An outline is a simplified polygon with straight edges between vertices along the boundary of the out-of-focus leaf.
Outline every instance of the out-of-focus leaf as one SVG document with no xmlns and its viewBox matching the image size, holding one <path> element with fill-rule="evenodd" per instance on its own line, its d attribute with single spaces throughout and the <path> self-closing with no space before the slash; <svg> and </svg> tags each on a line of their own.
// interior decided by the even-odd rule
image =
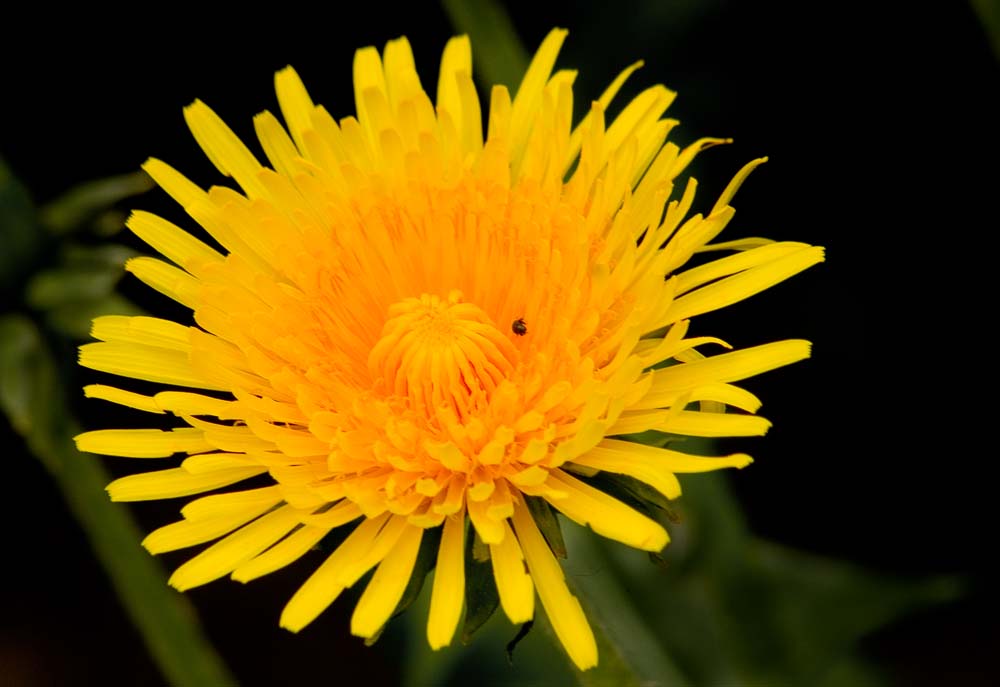
<svg viewBox="0 0 1000 687">
<path fill-rule="evenodd" d="M 116 293 L 111 293 L 105 297 L 89 301 L 77 303 L 66 303 L 53 308 L 45 313 L 45 323 L 59 334 L 73 341 L 84 341 L 89 339 L 92 321 L 95 317 L 107 315 L 137 316 L 147 314 L 143 310 L 125 298 Z"/>
<path fill-rule="evenodd" d="M 121 271 L 107 268 L 97 268 L 59 267 L 38 272 L 28 282 L 26 297 L 28 305 L 37 310 L 47 310 L 69 303 L 77 303 L 103 299 L 112 292 L 121 275 Z"/>
<path fill-rule="evenodd" d="M 478 684 L 487 684 L 491 687 L 523 687 L 533 685 L 548 687 L 575 687 L 577 681 L 567 662 L 556 657 L 563 651 L 553 641 L 545 613 L 538 606 L 533 629 L 517 646 L 513 664 L 509 663 L 502 648 L 519 629 L 499 619 L 487 624 L 478 631 L 470 644 L 464 645 L 456 640 L 449 646 L 436 651 L 429 649 L 426 629 L 430 597 L 427 584 L 424 590 L 416 602 L 402 617 L 407 626 L 407 647 L 401 676 L 403 687 L 465 687 Z"/>
<path fill-rule="evenodd" d="M 988 36 L 993 51 L 996 58 L 1000 60 L 1000 5 L 994 0 L 971 0 L 972 6 Z"/>
<path fill-rule="evenodd" d="M 488 562 L 490 559 L 490 550 L 488 545 L 483 542 L 477 531 L 471 531 L 471 547 L 472 559 L 479 562 Z"/>
<path fill-rule="evenodd" d="M 822 674 L 833 669 L 839 657 L 849 652 L 858 640 L 907 612 L 923 606 L 954 600 L 961 592 L 961 584 L 954 577 L 911 580 L 875 574 L 849 563 L 812 555 L 756 540 L 750 548 L 744 575 L 740 578 L 731 578 L 725 589 L 730 611 L 749 623 L 751 618 L 760 618 L 781 642 L 763 641 L 760 633 L 748 633 L 740 645 L 745 651 L 744 661 L 754 678 L 765 680 L 770 676 L 813 682 Z M 772 672 L 777 665 L 784 669 L 779 673 Z"/>
<path fill-rule="evenodd" d="M 104 298 L 113 292 L 115 286 L 124 274 L 124 263 L 137 253 L 123 246 L 108 245 L 100 248 L 75 248 L 64 251 L 60 266 L 37 272 L 28 283 L 26 294 L 27 303 L 35 309 L 46 310 L 69 303 L 80 303 Z"/>
<path fill-rule="evenodd" d="M 744 558 L 745 548 L 749 540 L 749 534 L 744 517 L 731 493 L 724 475 L 708 474 L 683 475 L 683 494 L 676 503 L 683 516 L 682 520 L 691 526 L 683 531 L 690 532 L 690 545 L 691 555 L 697 558 L 697 565 L 705 569 L 730 570 L 739 565 Z"/>
<path fill-rule="evenodd" d="M 124 245 L 112 243 L 106 243 L 96 246 L 85 246 L 69 243 L 64 245 L 60 256 L 62 263 L 69 267 L 86 268 L 112 268 L 121 272 L 127 260 L 138 255 L 136 251 Z"/>
<path fill-rule="evenodd" d="M 73 340 L 84 340 L 88 338 L 92 318 L 102 315 L 142 315 L 142 310 L 115 292 L 115 287 L 124 273 L 123 264 L 136 253 L 127 247 L 110 244 L 99 248 L 71 247 L 62 252 L 60 266 L 36 273 L 29 281 L 26 291 L 26 301 L 29 306 L 43 312 L 47 324 L 59 333 Z"/>
<path fill-rule="evenodd" d="M 905 580 L 877 574 L 845 562 L 795 551 L 751 537 L 722 475 L 685 475 L 683 498 L 679 502 L 686 515 L 683 525 L 670 528 L 674 541 L 664 553 L 673 564 L 665 571 L 657 570 L 632 552 L 595 540 L 606 561 L 635 596 L 644 600 L 636 609 L 657 634 L 663 646 L 694 684 L 746 684 L 879 685 L 877 674 L 847 660 L 858 640 L 903 614 L 924 605 L 945 602 L 961 592 L 955 579 Z M 570 542 L 570 553 L 575 555 L 575 542 Z"/>
<path fill-rule="evenodd" d="M 846 658 L 838 663 L 815 683 L 815 687 L 885 687 L 888 682 L 882 674 L 874 668 L 858 659 Z"/>
<path fill-rule="evenodd" d="M 39 215 L 42 226 L 54 235 L 63 235 L 79 229 L 101 212 L 125 198 L 146 192 L 154 186 L 151 177 L 140 171 L 88 182 L 76 187 L 54 201 L 41 208 Z"/>
<path fill-rule="evenodd" d="M 0 408 L 56 482 L 110 579 L 123 604 L 169 684 L 196 687 L 212 687 L 237 684 L 205 637 L 187 598 L 168 587 L 163 569 L 158 562 L 139 546 L 142 535 L 126 510 L 108 499 L 103 489 L 110 479 L 97 457 L 78 453 L 71 438 L 80 431 L 68 412 L 53 360 L 38 330 L 29 319 L 10 314 L 0 318 Z"/>
<path fill-rule="evenodd" d="M 529 56 L 517 35 L 512 23 L 502 5 L 494 0 L 479 0 L 473 3 L 466 0 L 442 0 L 442 4 L 456 30 L 469 35 L 474 50 L 473 69 L 482 84 L 487 88 L 497 85 L 506 85 L 513 96 L 529 64 Z"/>
<path fill-rule="evenodd" d="M 13 174 L 1 157 L 0 160 L 0 291 L 6 292 L 19 282 L 30 269 L 35 256 L 43 245 L 43 236 L 36 225 L 34 207 L 26 189 Z"/>
<path fill-rule="evenodd" d="M 90 223 L 91 229 L 96 236 L 104 238 L 109 238 L 117 234 L 125 227 L 125 223 L 127 219 L 127 213 L 113 209 L 98 214 Z"/>
<path fill-rule="evenodd" d="M 476 632 L 486 623 L 500 605 L 490 560 L 477 560 L 473 554 L 475 535 L 470 532 L 466 539 L 465 565 L 466 595 L 466 608 L 465 619 L 462 631 L 462 641 L 467 644 Z"/>
<path fill-rule="evenodd" d="M 568 522 L 564 532 L 567 540 L 570 556 L 565 567 L 568 586 L 577 596 L 593 629 L 599 653 L 599 662 L 596 667 L 578 674 L 580 685 L 597 687 L 605 685 L 632 686 L 657 684 L 666 687 L 681 687 L 690 684 L 666 650 L 655 629 L 638 612 L 631 599 L 625 593 L 623 583 L 607 563 L 596 544 L 597 540 L 593 532 Z"/>
<path fill-rule="evenodd" d="M 538 497 L 526 496 L 525 501 L 532 516 L 538 526 L 550 548 L 556 557 L 564 560 L 567 556 L 567 552 L 557 516 L 547 502 Z"/>
<path fill-rule="evenodd" d="M 680 516 L 669 500 L 658 491 L 643 482 L 629 476 L 607 472 L 601 472 L 585 481 L 596 488 L 633 507 L 654 519 L 658 519 L 654 508 L 659 510 L 666 518 L 675 523 L 680 521 Z"/>
</svg>

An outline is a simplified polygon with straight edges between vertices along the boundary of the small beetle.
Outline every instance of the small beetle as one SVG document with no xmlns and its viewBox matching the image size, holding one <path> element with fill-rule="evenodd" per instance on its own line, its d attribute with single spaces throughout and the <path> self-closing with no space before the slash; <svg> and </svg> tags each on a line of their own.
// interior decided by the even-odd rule
<svg viewBox="0 0 1000 687">
<path fill-rule="evenodd" d="M 525 335 L 527 332 L 527 327 L 523 318 L 524 317 L 519 317 L 512 323 L 511 328 L 514 334 L 521 336 Z"/>
</svg>

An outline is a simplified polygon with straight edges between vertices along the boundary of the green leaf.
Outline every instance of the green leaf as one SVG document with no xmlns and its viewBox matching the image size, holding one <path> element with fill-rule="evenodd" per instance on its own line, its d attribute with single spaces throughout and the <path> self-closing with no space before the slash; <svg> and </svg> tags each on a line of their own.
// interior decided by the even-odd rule
<svg viewBox="0 0 1000 687">
<path fill-rule="evenodd" d="M 626 592 L 627 587 L 614 571 L 593 532 L 568 521 L 565 533 L 572 555 L 565 567 L 567 583 L 580 602 L 592 627 L 598 647 L 599 661 L 596 667 L 584 672 L 577 671 L 579 683 L 585 687 L 609 685 L 634 687 L 655 684 L 671 687 L 682 687 L 689 683 L 664 646 L 654 628 L 644 620 L 632 598 Z"/>
<path fill-rule="evenodd" d="M 474 51 L 474 70 L 482 85 L 488 90 L 494 85 L 506 85 L 513 96 L 529 64 L 529 56 L 518 37 L 511 21 L 501 4 L 495 0 L 479 0 L 473 3 L 466 0 L 443 0 L 442 5 L 456 30 L 469 35 Z"/>
<path fill-rule="evenodd" d="M 472 544 L 471 553 L 474 560 L 478 562 L 487 562 L 491 559 L 489 546 L 483 542 L 478 532 L 473 529 L 471 538 Z"/>
<path fill-rule="evenodd" d="M 971 0 L 971 4 L 981 23 L 988 38 L 995 57 L 1000 61 L 1000 7 L 995 0 Z"/>
<path fill-rule="evenodd" d="M 525 496 L 525 501 L 531 514 L 553 553 L 557 558 L 566 559 L 567 551 L 563 538 L 558 518 L 548 503 L 539 497 Z"/>
<path fill-rule="evenodd" d="M 125 263 L 133 257 L 139 255 L 136 251 L 124 245 L 112 243 L 104 243 L 98 246 L 86 246 L 69 243 L 64 245 L 61 252 L 61 263 L 69 267 L 92 268 L 113 268 L 123 272 Z"/>
<path fill-rule="evenodd" d="M 676 524 L 682 520 L 677 510 L 663 494 L 641 481 L 630 476 L 608 472 L 601 472 L 589 480 L 592 485 L 610 495 L 649 514 L 649 505 L 658 508 L 672 522 Z"/>
<path fill-rule="evenodd" d="M 124 507 L 110 502 L 104 490 L 110 479 L 97 456 L 78 453 L 71 438 L 80 431 L 69 414 L 54 362 L 37 328 L 27 318 L 12 315 L 0 318 L 0 407 L 59 486 L 72 513 L 76 517 L 123 604 L 169 684 L 189 687 L 212 687 L 237 684 L 204 635 L 188 599 L 168 586 L 162 566 L 140 546 L 142 534 Z"/>
<path fill-rule="evenodd" d="M 53 308 L 45 313 L 45 323 L 57 333 L 73 341 L 85 341 L 90 339 L 90 332 L 93 319 L 99 316 L 108 315 L 137 316 L 144 315 L 145 311 L 123 297 L 114 292 L 102 298 L 80 303 L 67 303 Z"/>
<path fill-rule="evenodd" d="M 697 559 L 693 563 L 706 569 L 727 570 L 736 570 L 742 563 L 749 540 L 749 534 L 745 519 L 731 492 L 725 475 L 708 473 L 704 474 L 683 475 L 683 494 L 676 503 L 679 509 L 685 516 L 681 519 L 690 527 L 691 555 Z"/>
<path fill-rule="evenodd" d="M 764 639 L 761 633 L 749 633 L 742 639 L 743 659 L 753 675 L 766 680 L 778 665 L 793 682 L 811 681 L 821 667 L 831 671 L 840 656 L 851 651 L 860 639 L 913 609 L 954 600 L 962 593 L 962 582 L 951 577 L 910 580 L 876 574 L 851 563 L 813 555 L 757 540 L 749 550 L 744 575 L 729 581 L 724 591 L 730 611 L 748 622 L 755 617 L 757 629 L 769 628 L 770 639 Z"/>
<path fill-rule="evenodd" d="M 66 267 L 60 267 L 37 272 L 28 283 L 26 297 L 29 306 L 38 310 L 47 310 L 67 304 L 91 301 L 107 297 L 114 289 L 122 274 L 121 269 Z"/>
<path fill-rule="evenodd" d="M 472 637 L 490 618 L 498 608 L 499 600 L 492 569 L 492 564 L 488 557 L 485 561 L 479 560 L 473 555 L 474 545 L 477 535 L 466 536 L 465 568 L 466 590 L 466 610 L 462 633 L 462 643 L 468 643 Z"/>
<path fill-rule="evenodd" d="M 683 496 L 679 502 L 686 516 L 683 524 L 671 530 L 675 540 L 665 552 L 672 565 L 665 571 L 655 569 L 632 552 L 597 539 L 592 543 L 604 553 L 605 561 L 635 598 L 643 599 L 636 609 L 693 684 L 754 684 L 865 685 L 878 684 L 876 674 L 857 661 L 847 661 L 859 640 L 903 614 L 923 605 L 945 602 L 960 593 L 961 585 L 956 579 L 906 580 L 875 574 L 851 563 L 795 551 L 752 537 L 722 475 L 685 475 Z M 576 557 L 575 541 L 569 544 Z"/>
<path fill-rule="evenodd" d="M 35 221 L 35 211 L 28 192 L 7 166 L 4 160 L 0 157 L 0 290 L 7 291 L 17 285 L 29 271 L 44 243 L 44 235 L 39 231 Z"/>
<path fill-rule="evenodd" d="M 145 172 L 140 171 L 84 183 L 72 189 L 54 201 L 43 207 L 40 212 L 40 219 L 42 226 L 55 235 L 63 235 L 80 229 L 87 222 L 116 203 L 128 197 L 140 194 L 152 189 L 154 185 L 152 179 Z"/>
<path fill-rule="evenodd" d="M 88 339 L 92 318 L 103 315 L 143 315 L 143 311 L 115 291 L 116 284 L 124 274 L 123 264 L 137 253 L 123 246 L 109 244 L 98 248 L 70 247 L 63 250 L 59 266 L 36 273 L 27 284 L 26 301 L 30 307 L 44 312 L 46 323 L 57 332 L 73 340 L 84 340 Z"/>
<path fill-rule="evenodd" d="M 15 430 L 21 435 L 33 437 L 40 443 L 47 443 L 47 434 L 56 429 L 54 425 L 55 417 L 49 409 L 52 405 L 55 384 L 54 365 L 39 352 L 41 341 L 36 329 L 29 319 L 19 316 L 10 315 L 0 318 L 0 406 Z"/>
</svg>

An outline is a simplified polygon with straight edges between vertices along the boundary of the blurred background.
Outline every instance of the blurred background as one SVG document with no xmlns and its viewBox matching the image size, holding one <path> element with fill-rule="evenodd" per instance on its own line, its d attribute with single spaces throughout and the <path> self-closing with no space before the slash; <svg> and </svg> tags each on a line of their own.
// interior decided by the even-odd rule
<svg viewBox="0 0 1000 687">
<path fill-rule="evenodd" d="M 992 483 L 982 475 L 997 454 L 986 434 L 986 407 L 974 397 L 991 367 L 977 360 L 988 294 L 980 282 L 998 191 L 1000 75 L 995 3 L 947 1 L 893 9 L 877 3 L 814 3 L 675 0 L 658 2 L 542 2 L 505 4 L 514 29 L 530 53 L 554 25 L 571 30 L 557 66 L 580 69 L 575 88 L 578 113 L 631 61 L 646 60 L 617 103 L 656 82 L 680 93 L 667 114 L 682 121 L 670 138 L 683 145 L 703 136 L 731 136 L 736 143 L 707 151 L 698 159 L 699 209 L 706 209 L 744 161 L 768 155 L 737 196 L 727 238 L 755 235 L 827 245 L 827 262 L 762 295 L 696 322 L 697 329 L 743 347 L 787 337 L 814 341 L 813 359 L 749 382 L 774 426 L 766 438 L 728 442 L 722 450 L 750 452 L 757 462 L 736 474 L 687 478 L 665 570 L 620 547 L 596 543 L 571 529 L 567 573 L 619 622 L 667 685 L 992 685 L 1000 682 L 997 600 L 991 565 L 995 517 Z M 236 10 L 224 20 L 150 4 L 113 16 L 86 11 L 34 16 L 7 29 L 26 36 L 25 48 L 2 42 L 5 78 L 0 155 L 40 209 L 82 182 L 135 171 L 147 156 L 159 156 L 205 187 L 220 180 L 183 125 L 182 107 L 203 98 L 247 142 L 253 141 L 252 115 L 277 108 L 271 77 L 287 63 L 295 66 L 315 99 L 339 118 L 354 113 L 350 64 L 356 48 L 408 35 L 425 88 L 433 92 L 441 49 L 455 30 L 447 10 L 437 3 L 357 4 L 348 7 Z M 55 483 L 12 424 L 0 419 L 5 459 L 3 599 L 0 617 L 0 683 L 14 685 L 162 684 L 163 679 Z M 208 637 L 241 685 L 261 685 L 365 679 L 367 684 L 575 684 L 544 631 L 529 633 L 508 665 L 502 648 L 518 630 L 496 616 L 469 644 L 432 655 L 422 639 L 426 603 L 396 619 L 375 647 L 366 648 L 347 631 L 354 599 L 345 597 L 298 637 L 277 628 L 280 608 L 320 559 L 315 556 L 248 586 L 224 580 L 188 593 Z M 86 428 L 141 425 L 143 419 L 83 401 L 79 387 L 96 379 L 75 366 L 75 340 L 24 293 L 31 274 L 51 266 L 71 242 L 86 249 L 114 243 L 140 253 L 148 250 L 126 232 L 114 233 L 123 215 L 104 215 L 97 228 L 46 238 L 45 250 L 20 259 L 8 226 L 2 234 L 4 309 L 39 321 L 75 418 Z M 115 293 L 158 315 L 184 318 L 184 312 L 125 277 Z M 128 505 L 144 532 L 176 519 L 181 502 Z M 159 212 L 183 225 L 187 218 L 158 190 L 116 204 Z M 17 199 L 5 174 L 0 217 L 9 222 Z M 113 474 L 129 472 L 124 459 L 104 459 Z M 189 554 L 162 556 L 170 570 Z"/>
</svg>

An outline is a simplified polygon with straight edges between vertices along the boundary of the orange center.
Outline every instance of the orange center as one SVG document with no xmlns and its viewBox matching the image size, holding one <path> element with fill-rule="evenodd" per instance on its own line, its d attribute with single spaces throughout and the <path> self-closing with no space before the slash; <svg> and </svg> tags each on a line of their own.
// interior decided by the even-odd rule
<svg viewBox="0 0 1000 687">
<path fill-rule="evenodd" d="M 409 409 L 422 413 L 443 407 L 451 408 L 463 419 L 483 408 L 498 385 L 514 368 L 518 352 L 481 308 L 471 303 L 464 303 L 460 292 L 452 289 L 446 300 L 426 293 L 417 298 L 407 298 L 392 305 L 380 337 L 368 356 L 368 367 L 375 382 L 375 393 L 402 398 Z"/>
</svg>

